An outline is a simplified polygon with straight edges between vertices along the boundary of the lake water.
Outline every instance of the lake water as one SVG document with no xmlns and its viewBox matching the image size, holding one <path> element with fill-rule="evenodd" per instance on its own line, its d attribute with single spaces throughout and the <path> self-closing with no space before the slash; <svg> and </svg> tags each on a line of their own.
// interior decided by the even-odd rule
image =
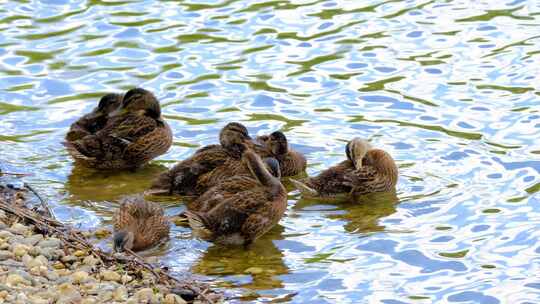
<svg viewBox="0 0 540 304">
<path fill-rule="evenodd" d="M 242 121 L 254 135 L 283 129 L 293 146 L 307 156 L 311 175 L 344 158 L 344 142 L 359 135 L 393 154 L 401 170 L 396 196 L 374 195 L 355 205 L 302 199 L 290 186 L 289 208 L 278 226 L 248 249 L 222 248 L 192 238 L 189 228 L 174 227 L 169 244 L 143 254 L 157 256 L 180 276 L 192 273 L 227 292 L 232 301 L 315 303 L 538 303 L 540 299 L 540 106 L 540 1 L 454 1 L 450 0 L 374 1 L 275 0 L 271 1 L 46 1 L 0 1 L 0 160 L 5 171 L 34 173 L 27 179 L 54 204 L 54 212 L 61 219 L 88 230 L 108 224 L 121 195 L 142 192 L 157 174 L 194 152 L 197 147 L 216 142 L 219 129 L 229 121 Z M 95 106 L 101 94 L 124 91 L 137 85 L 153 91 L 161 102 L 166 119 L 174 129 L 174 145 L 167 153 L 137 173 L 98 173 L 75 167 L 61 143 L 70 123 Z M 170 215 L 184 209 L 179 198 L 163 201 Z"/>
</svg>

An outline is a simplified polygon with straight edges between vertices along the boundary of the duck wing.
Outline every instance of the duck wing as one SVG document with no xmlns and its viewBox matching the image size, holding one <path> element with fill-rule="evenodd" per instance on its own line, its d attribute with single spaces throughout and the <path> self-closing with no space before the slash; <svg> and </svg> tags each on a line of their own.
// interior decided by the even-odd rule
<svg viewBox="0 0 540 304">
<path fill-rule="evenodd" d="M 359 195 L 375 192 L 380 192 L 388 190 L 389 181 L 372 166 L 363 166 L 359 169 L 355 170 L 351 170 L 346 173 L 344 177 L 345 181 L 345 184 L 351 187 L 350 193 L 354 196 Z"/>
</svg>

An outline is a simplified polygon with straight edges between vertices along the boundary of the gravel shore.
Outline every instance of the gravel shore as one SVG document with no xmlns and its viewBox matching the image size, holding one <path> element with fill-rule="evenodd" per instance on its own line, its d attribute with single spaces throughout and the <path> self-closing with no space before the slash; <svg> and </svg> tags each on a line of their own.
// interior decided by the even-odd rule
<svg viewBox="0 0 540 304">
<path fill-rule="evenodd" d="M 79 242 L 70 242 L 62 232 L 44 229 L 43 225 L 6 210 L 15 207 L 38 217 L 42 216 L 25 206 L 26 198 L 31 193 L 21 190 L 17 190 L 0 184 L 0 303 L 27 303 L 38 304 L 59 303 L 165 303 L 169 304 L 193 302 L 198 303 L 218 302 L 222 301 L 219 295 L 208 290 L 206 285 L 195 282 L 181 282 L 170 278 L 164 269 L 140 266 L 147 263 L 143 261 L 135 261 L 136 257 L 128 256 L 111 255 L 95 248 L 85 247 Z M 84 234 L 77 232 L 76 238 L 86 239 Z"/>
</svg>

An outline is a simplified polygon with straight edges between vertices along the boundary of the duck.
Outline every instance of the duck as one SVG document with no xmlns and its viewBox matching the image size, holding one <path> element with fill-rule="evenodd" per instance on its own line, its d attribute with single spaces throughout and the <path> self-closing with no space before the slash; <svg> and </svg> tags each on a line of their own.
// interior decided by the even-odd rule
<svg viewBox="0 0 540 304">
<path fill-rule="evenodd" d="M 161 115 L 161 110 L 159 102 L 151 92 L 141 88 L 135 88 L 126 92 L 118 109 L 111 113 L 105 126 L 94 134 L 88 135 L 78 140 L 64 142 L 68 152 L 74 158 L 75 162 L 86 167 L 103 170 L 120 169 L 136 169 L 142 166 L 154 158 L 167 152 L 172 144 L 172 131 Z"/>
<path fill-rule="evenodd" d="M 254 187 L 235 193 L 207 211 L 197 211 L 187 210 L 185 214 L 195 237 L 222 245 L 242 245 L 247 247 L 277 224 L 285 212 L 287 205 L 287 193 L 279 178 L 274 176 L 267 170 L 260 157 L 254 151 L 245 151 L 242 156 L 250 171 Z M 279 162 L 270 162 L 272 166 L 279 167 Z"/>
<path fill-rule="evenodd" d="M 178 163 L 169 170 L 158 176 L 152 183 L 152 187 L 145 193 L 153 195 L 170 195 L 174 194 L 190 196 L 196 196 L 201 194 L 210 187 L 212 183 L 207 176 L 208 184 L 200 181 L 200 177 L 211 172 L 217 168 L 222 167 L 227 163 L 227 168 L 234 168 L 233 164 L 239 164 L 241 159 L 242 154 L 247 148 L 256 146 L 249 134 L 247 129 L 243 124 L 236 122 L 231 122 L 226 125 L 220 130 L 219 137 L 220 144 L 209 145 L 199 149 L 190 157 Z"/>
<path fill-rule="evenodd" d="M 237 172 L 232 176 L 218 183 L 209 189 L 196 199 L 188 203 L 188 209 L 192 211 L 202 212 L 206 212 L 208 211 L 221 202 L 237 193 L 258 187 L 259 183 L 257 179 L 254 179 L 247 162 L 248 158 L 243 158 L 242 161 L 243 162 L 242 167 L 248 169 L 245 171 Z M 278 179 L 282 178 L 281 177 L 279 162 L 274 158 L 263 158 L 263 163 L 272 176 Z M 183 217 L 183 213 L 179 216 Z"/>
<path fill-rule="evenodd" d="M 306 170 L 307 165 L 307 161 L 304 155 L 290 148 L 288 142 L 287 138 L 283 132 L 279 131 L 275 131 L 268 135 L 264 135 L 257 137 L 257 141 L 261 143 L 265 148 L 260 154 L 266 157 L 273 157 L 277 159 L 280 165 L 281 173 L 282 176 L 287 177 L 297 175 Z"/>
<path fill-rule="evenodd" d="M 114 229 L 113 236 L 113 251 L 120 252 L 128 250 L 135 251 L 145 250 L 157 244 L 162 240 L 169 236 L 170 224 L 168 219 L 164 214 L 163 208 L 157 204 L 144 200 L 141 194 L 124 198 L 113 216 L 113 225 Z"/>
<path fill-rule="evenodd" d="M 303 196 L 314 197 L 336 197 L 343 194 L 352 199 L 365 194 L 380 192 L 385 192 L 394 190 L 398 180 L 398 169 L 393 159 L 389 153 L 381 149 L 373 148 L 366 140 L 359 138 L 354 138 L 346 144 L 346 152 L 347 160 L 341 162 L 323 171 L 316 176 L 299 181 L 291 178 L 290 180 Z"/>
<path fill-rule="evenodd" d="M 90 113 L 86 114 L 71 125 L 69 130 L 65 137 L 66 141 L 73 141 L 81 139 L 86 136 L 95 133 L 104 127 L 109 117 L 109 114 L 116 110 L 121 104 L 123 96 L 115 93 L 111 93 L 103 96 L 100 100 L 97 107 L 94 108 Z"/>
</svg>

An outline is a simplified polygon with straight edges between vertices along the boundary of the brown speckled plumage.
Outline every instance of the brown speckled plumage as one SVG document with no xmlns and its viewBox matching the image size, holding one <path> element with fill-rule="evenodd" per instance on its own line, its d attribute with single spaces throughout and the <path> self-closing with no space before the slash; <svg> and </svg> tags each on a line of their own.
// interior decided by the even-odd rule
<svg viewBox="0 0 540 304">
<path fill-rule="evenodd" d="M 249 151 L 244 153 L 243 157 L 250 167 L 254 186 L 247 190 L 241 189 L 223 200 L 218 204 L 207 211 L 186 211 L 186 215 L 195 235 L 203 239 L 221 244 L 248 245 L 265 233 L 278 223 L 286 209 L 287 203 L 286 190 L 278 179 L 270 174 L 257 154 Z M 279 162 L 275 161 L 273 166 L 279 166 Z"/>
<path fill-rule="evenodd" d="M 137 88 L 129 91 L 124 96 L 120 109 L 111 114 L 105 126 L 94 134 L 88 135 L 78 140 L 65 143 L 68 151 L 77 162 L 87 167 L 99 169 L 133 169 L 143 165 L 152 159 L 167 152 L 172 144 L 172 133 L 170 128 L 161 117 L 161 112 L 159 103 L 152 93 L 143 89 Z"/>
<path fill-rule="evenodd" d="M 251 139 L 246 128 L 239 123 L 233 122 L 224 126 L 220 132 L 220 145 L 209 145 L 198 150 L 190 157 L 178 163 L 167 172 L 163 173 L 154 180 L 148 193 L 153 194 L 162 194 L 199 195 L 205 191 L 207 187 L 202 188 L 199 184 L 199 178 L 204 175 L 223 165 L 228 161 L 236 161 L 240 162 L 241 155 L 246 146 L 252 146 Z"/>
<path fill-rule="evenodd" d="M 273 157 L 277 159 L 280 164 L 281 174 L 283 176 L 293 176 L 305 171 L 307 164 L 306 159 L 304 155 L 290 148 L 285 134 L 280 131 L 276 131 L 268 135 L 260 136 L 256 139 L 266 147 L 265 153 L 257 152 L 263 157 Z"/>
<path fill-rule="evenodd" d="M 110 113 L 117 109 L 120 105 L 122 100 L 122 95 L 116 94 L 107 94 L 101 98 L 97 106 L 89 113 L 84 115 L 70 126 L 70 129 L 66 135 L 66 141 L 73 141 L 78 140 L 88 135 L 93 134 L 102 129 L 106 124 Z"/>
<path fill-rule="evenodd" d="M 397 166 L 391 156 L 386 152 L 380 149 L 374 149 L 361 139 L 355 138 L 347 144 L 346 151 L 348 160 L 342 162 L 323 171 L 316 176 L 300 181 L 291 180 L 304 195 L 310 196 L 329 197 L 341 194 L 346 194 L 353 198 L 360 195 L 376 192 L 384 192 L 393 190 L 397 184 L 398 174 Z"/>
<path fill-rule="evenodd" d="M 134 196 L 123 199 L 119 208 L 115 213 L 113 217 L 114 233 L 114 246 L 116 250 L 129 249 L 134 251 L 143 250 L 155 245 L 161 240 L 168 237 L 170 228 L 169 222 L 167 218 L 164 214 L 163 208 L 157 204 L 146 201 L 140 196 Z"/>
</svg>

